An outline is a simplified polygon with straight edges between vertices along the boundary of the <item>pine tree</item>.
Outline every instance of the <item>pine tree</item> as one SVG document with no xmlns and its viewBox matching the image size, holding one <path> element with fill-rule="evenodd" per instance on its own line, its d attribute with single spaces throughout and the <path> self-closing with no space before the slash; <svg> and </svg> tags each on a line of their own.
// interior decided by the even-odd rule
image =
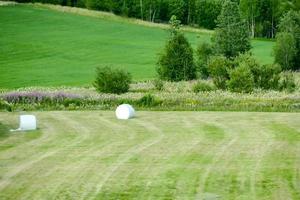
<svg viewBox="0 0 300 200">
<path fill-rule="evenodd" d="M 221 12 L 217 20 L 217 26 L 213 40 L 215 44 L 215 48 L 217 53 L 221 54 L 229 58 L 235 57 L 239 55 L 239 53 L 244 53 L 250 50 L 251 47 L 249 34 L 246 22 L 242 20 L 240 15 L 239 8 L 237 3 L 226 0 L 223 5 Z"/>
<path fill-rule="evenodd" d="M 180 21 L 176 19 L 176 17 L 172 15 L 170 22 L 171 27 L 170 30 L 170 38 L 167 42 L 164 51 L 159 58 L 157 71 L 160 78 L 164 80 L 174 81 L 189 80 L 196 78 L 196 70 L 193 58 L 193 50 L 190 44 L 185 37 L 179 30 L 180 26 Z"/>
</svg>

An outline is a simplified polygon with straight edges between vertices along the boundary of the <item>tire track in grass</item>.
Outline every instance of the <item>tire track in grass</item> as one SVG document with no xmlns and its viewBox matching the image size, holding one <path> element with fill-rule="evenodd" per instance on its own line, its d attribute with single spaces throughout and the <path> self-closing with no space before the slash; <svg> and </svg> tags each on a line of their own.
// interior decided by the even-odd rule
<svg viewBox="0 0 300 200">
<path fill-rule="evenodd" d="M 105 124 L 113 130 L 122 130 L 124 129 L 124 125 L 119 124 L 121 123 L 113 122 L 113 120 L 109 120 L 102 116 L 101 115 L 100 120 Z M 88 190 L 82 194 L 80 199 L 85 199 L 89 198 L 86 196 L 93 192 L 91 191 L 94 189 L 90 189 Z M 107 153 L 111 153 L 110 149 L 108 149 L 106 153 L 106 151 L 103 151 L 99 154 L 104 155 Z M 125 127 L 130 130 L 131 130 L 132 133 L 134 131 L 128 126 Z M 119 132 L 117 131 L 114 132 L 117 134 L 119 134 Z M 124 134 L 122 131 L 121 135 L 123 136 Z M 116 140 L 117 144 L 119 141 L 120 140 Z M 111 148 L 112 148 L 112 145 L 108 146 Z"/>
<path fill-rule="evenodd" d="M 237 142 L 238 138 L 236 137 L 232 139 L 231 140 L 222 142 L 216 149 L 218 150 L 215 154 L 214 158 L 212 162 L 206 169 L 204 173 L 199 182 L 200 182 L 199 186 L 198 187 L 198 191 L 197 191 L 195 199 L 205 199 L 204 194 L 206 181 L 213 168 L 216 164 L 228 150 L 231 146 Z"/>
<path fill-rule="evenodd" d="M 201 124 L 201 125 L 198 130 L 202 132 L 202 133 L 204 141 L 201 142 L 208 142 L 208 140 L 212 140 L 212 136 L 214 137 L 214 141 L 216 144 L 214 150 L 210 149 L 205 149 L 206 155 L 211 154 L 216 154 L 217 149 L 224 147 L 224 150 L 219 151 L 217 152 L 221 154 L 215 156 L 212 161 L 213 164 L 210 164 L 207 169 L 205 177 L 203 181 L 203 187 L 205 187 L 206 181 L 208 177 L 212 170 L 211 170 L 221 158 L 223 156 L 228 152 L 227 149 L 234 145 L 237 142 L 238 138 L 236 137 L 229 141 L 228 146 L 224 146 L 226 145 L 226 141 L 223 140 L 230 134 L 227 134 L 232 132 L 231 127 L 230 127 L 219 122 L 218 121 L 218 117 L 217 119 L 213 118 L 214 119 L 203 120 L 202 118 L 198 118 L 198 116 L 195 116 L 191 118 L 193 119 L 195 124 Z M 201 197 L 197 192 L 199 190 L 199 186 L 200 185 L 196 186 L 196 196 L 195 198 L 198 199 Z M 228 162 L 229 164 L 230 159 L 226 159 L 222 164 L 223 166 L 227 166 Z M 189 165 L 193 165 L 192 161 Z M 198 182 L 202 183 L 200 182 L 198 178 Z M 215 133 L 215 132 L 219 132 L 220 133 Z M 207 137 L 209 138 L 205 137 L 204 136 L 209 136 Z M 204 188 L 203 191 L 204 193 Z"/>
<path fill-rule="evenodd" d="M 9 153 L 11 154 L 16 153 L 14 154 L 18 154 L 20 150 L 18 149 L 21 148 L 28 148 L 31 146 L 41 145 L 43 143 L 41 142 L 46 142 L 53 134 L 49 133 L 51 132 L 44 131 L 43 132 L 42 136 L 36 139 L 28 141 L 23 142 L 25 143 L 18 144 L 12 149 L 8 149 L 10 150 Z M 48 124 L 39 124 L 38 122 L 38 129 L 43 130 L 44 130 L 44 126 L 48 129 L 52 128 L 46 125 Z M 45 116 L 39 116 L 39 114 L 37 114 L 37 118 L 40 120 L 37 122 L 45 120 L 46 121 L 47 120 L 43 117 Z M 12 134 L 20 134 L 18 133 L 24 134 L 27 132 L 16 132 Z M 0 142 L 0 145 L 3 145 L 6 141 L 6 140 Z M 6 155 L 8 155 L 8 152 L 6 152 Z"/>
<path fill-rule="evenodd" d="M 121 182 L 121 181 L 118 181 L 119 184 L 121 184 L 123 183 L 125 186 L 125 183 L 130 176 L 134 173 L 136 173 L 136 169 L 134 168 L 132 169 L 127 171 L 126 175 L 124 177 L 122 176 L 122 183 Z M 142 127 L 147 130 L 149 128 L 142 123 L 140 123 L 140 121 L 136 119 L 135 120 L 131 120 L 132 123 L 136 123 L 134 124 L 137 125 L 141 127 Z M 110 121 L 106 123 L 111 124 L 113 123 Z M 148 130 L 149 134 L 151 131 Z M 120 128 L 120 125 L 117 126 Z M 132 135 L 129 137 L 132 138 Z M 145 167 L 142 168 L 145 170 Z M 116 124 L 112 125 L 115 126 L 115 125 Z M 120 191 L 121 192 L 124 190 Z M 127 185 L 128 187 L 128 184 Z"/>
<path fill-rule="evenodd" d="M 148 188 L 149 188 L 153 181 L 153 179 L 149 179 L 145 186 L 144 190 L 138 194 L 137 199 L 142 199 L 146 197 L 144 196 L 148 196 L 147 200 L 148 199 L 151 199 L 151 196 L 145 192 L 148 192 Z M 188 146 L 182 151 L 179 152 L 182 153 L 185 155 L 198 144 L 199 144 L 200 141 L 191 141 L 192 144 Z M 163 153 L 160 153 L 160 156 L 156 157 L 156 160 L 160 159 L 164 160 L 170 156 L 170 154 L 174 153 L 173 151 L 169 152 L 164 151 Z M 152 172 L 150 176 L 148 171 L 151 167 L 154 169 L 150 162 L 140 173 L 140 175 L 147 173 L 148 178 L 149 176 L 153 177 L 154 175 Z M 164 170 L 171 169 L 179 167 L 178 166 L 177 164 L 172 164 L 170 165 L 166 164 Z M 189 127 L 193 124 L 191 123 L 186 123 L 184 122 L 185 125 Z M 155 198 L 157 194 L 155 194 L 150 192 L 150 194 L 154 195 Z M 173 134 L 170 136 L 175 137 L 177 137 L 176 133 L 174 136 Z M 181 132 L 177 134 L 179 135 L 180 134 L 187 134 L 185 133 L 181 133 Z M 164 145 L 168 146 L 167 142 L 166 144 L 165 142 Z M 169 146 L 175 145 L 176 144 L 170 144 Z M 177 148 L 179 147 L 177 143 L 176 146 Z M 156 175 L 158 174 L 157 170 L 156 172 L 155 171 Z M 177 120 L 174 122 L 172 123 L 176 123 Z M 141 122 L 140 124 L 143 126 L 143 125 Z M 189 132 L 188 134 L 193 134 Z M 178 124 L 174 125 L 176 126 Z M 145 128 L 147 128 L 146 125 Z M 164 126 L 166 125 L 165 123 Z M 184 142 L 183 144 L 185 144 Z M 185 145 L 184 147 L 186 147 Z M 182 149 L 181 147 L 180 149 Z M 143 175 L 142 177 L 144 177 Z M 161 156 L 162 155 L 164 156 Z"/>
<path fill-rule="evenodd" d="M 79 154 L 85 158 L 80 160 L 80 166 L 84 166 L 86 163 L 93 162 L 91 159 L 94 159 L 94 155 L 95 156 L 99 157 L 108 153 L 110 153 L 113 148 L 113 140 L 107 140 L 99 150 L 99 145 L 94 145 L 93 148 L 89 148 L 84 154 Z M 98 117 L 100 118 L 95 118 L 89 119 L 89 122 L 93 122 L 97 124 L 99 124 L 99 121 L 102 121 L 101 125 L 103 125 L 107 127 L 107 129 L 114 129 L 111 127 L 116 127 L 124 129 L 124 127 L 124 126 L 120 126 L 120 125 L 104 118 L 105 117 Z M 92 169 L 87 169 L 84 169 L 79 172 L 76 177 L 81 176 L 85 175 L 83 174 L 88 174 L 90 170 L 94 170 Z M 81 198 L 85 199 L 88 192 L 83 192 L 85 193 L 81 194 Z M 76 181 L 76 185 L 78 185 L 78 182 Z M 118 142 L 118 140 L 115 140 L 115 142 Z M 78 167 L 81 169 L 82 169 L 82 167 Z M 100 153 L 99 152 L 100 149 L 101 150 Z M 129 128 L 127 127 L 125 127 L 125 128 Z M 112 138 L 110 137 L 109 137 L 110 139 Z M 84 156 L 87 155 L 86 157 Z M 90 190 L 85 190 L 88 191 Z M 75 183 L 74 184 L 71 185 L 74 185 Z"/>
<path fill-rule="evenodd" d="M 149 128 L 149 124 L 146 125 L 144 121 L 137 119 L 135 121 L 137 125 L 138 125 L 146 129 L 150 133 L 157 131 L 165 137 L 164 131 L 163 131 L 159 128 L 156 126 L 151 126 L 150 130 Z M 144 195 L 147 190 L 149 187 L 151 183 L 151 181 L 148 181 L 145 186 L 144 191 L 140 191 L 140 192 L 135 195 L 137 195 L 136 197 L 137 199 L 141 199 L 145 197 L 147 195 Z M 149 175 L 148 169 L 149 170 L 152 166 L 153 168 L 152 162 L 147 164 L 146 168 L 144 165 L 142 170 L 139 172 L 139 176 L 136 177 L 138 177 L 147 172 L 148 172 L 147 175 Z M 167 154 L 166 150 L 162 153 L 160 153 L 160 155 L 164 155 L 163 158 L 160 156 L 154 157 L 157 159 L 155 160 L 167 158 L 170 155 L 168 154 Z M 150 123 L 153 124 L 153 122 Z M 134 170 L 133 172 L 135 172 Z M 138 198 L 139 197 L 141 198 Z"/>
<path fill-rule="evenodd" d="M 101 191 L 103 187 L 109 180 L 113 175 L 120 167 L 120 166 L 126 162 L 135 155 L 141 152 L 155 144 L 159 143 L 164 137 L 164 135 L 162 131 L 152 124 L 148 122 L 143 121 L 143 123 L 147 126 L 149 130 L 154 131 L 156 131 L 159 135 L 159 136 L 152 140 L 144 142 L 131 148 L 125 152 L 120 155 L 117 160 L 117 161 L 113 167 L 107 172 L 106 173 L 102 180 L 102 181 L 99 182 L 96 187 L 95 193 L 96 197 L 100 191 Z M 135 119 L 133 120 L 137 120 L 139 119 Z"/>
<path fill-rule="evenodd" d="M 82 157 L 84 157 L 81 161 L 79 166 L 78 166 L 75 167 L 81 169 L 79 173 L 77 173 L 76 177 L 74 177 L 75 180 L 77 176 L 78 177 L 83 176 L 83 174 L 85 174 L 90 170 L 92 170 L 90 168 L 86 168 L 82 169 L 80 166 L 84 166 L 86 163 L 91 161 L 92 158 L 93 160 L 95 155 L 96 156 L 98 157 L 107 153 L 111 152 L 112 145 L 112 141 L 108 140 L 104 143 L 101 144 L 105 146 L 103 146 L 101 147 L 101 151 L 99 154 L 99 147 L 98 145 L 94 145 L 92 148 L 88 148 L 84 151 L 77 154 L 77 156 Z M 109 120 L 105 120 L 104 117 L 96 118 L 86 118 L 84 117 L 81 122 L 76 121 L 79 123 L 83 122 L 87 120 L 90 122 L 95 122 L 95 124 L 99 125 L 99 121 L 98 120 L 105 122 L 101 124 L 101 126 L 103 125 L 109 127 L 107 128 L 111 129 L 111 127 L 115 127 L 119 126 Z M 90 131 L 93 131 L 86 127 L 89 127 L 88 125 L 83 126 Z M 78 182 L 76 181 L 76 185 L 78 185 Z M 70 165 L 70 168 L 72 168 L 72 165 Z M 90 127 L 93 127 L 94 129 L 94 126 L 90 126 Z M 124 128 L 123 125 L 122 128 Z M 102 130 L 104 129 L 99 129 Z M 84 156 L 87 155 L 86 157 Z M 85 195 L 80 195 L 83 196 Z M 74 185 L 75 183 L 74 184 L 71 185 Z"/>
<path fill-rule="evenodd" d="M 205 136 L 202 132 L 202 130 L 199 126 L 199 129 L 195 130 L 193 130 L 193 133 L 199 137 L 197 141 L 193 141 L 193 142 L 189 149 L 185 153 L 185 155 L 188 155 L 189 152 L 194 150 L 197 145 L 199 145 L 199 143 L 204 141 L 205 140 Z M 188 120 L 187 120 L 185 116 L 183 123 L 187 126 L 190 127 L 195 127 L 195 124 L 199 124 L 199 120 L 193 117 Z M 176 199 L 186 199 L 188 194 L 189 193 L 184 193 L 181 191 L 176 193 L 182 196 L 178 196 L 177 194 Z M 193 160 L 187 164 L 184 169 L 182 173 L 184 175 L 188 169 L 189 170 L 194 163 L 194 160 Z M 181 183 L 177 181 L 176 188 L 181 188 L 179 184 Z M 192 119 L 193 123 L 191 121 Z M 207 124 L 207 122 L 204 123 Z M 200 132 L 201 134 L 198 133 Z"/>
<path fill-rule="evenodd" d="M 12 178 L 23 171 L 29 168 L 34 164 L 55 153 L 53 152 L 49 152 L 45 153 L 41 153 L 38 155 L 34 155 L 29 158 L 27 158 L 27 160 L 31 160 L 25 164 L 20 163 L 17 167 L 11 170 L 2 176 L 0 180 L 0 191 L 3 189 L 12 182 L 11 178 Z M 46 129 L 44 131 L 44 135 L 46 131 L 47 132 L 50 134 L 52 134 L 50 133 L 56 130 L 51 126 L 45 125 Z M 29 143 L 34 146 L 34 142 Z M 34 157 L 38 157 L 34 159 L 31 158 Z M 27 145 L 29 144 L 25 144 L 25 146 Z M 16 147 L 19 148 L 19 147 L 20 146 Z M 18 150 L 19 152 L 19 149 Z"/>
<path fill-rule="evenodd" d="M 245 137 L 249 139 L 248 140 L 252 138 L 259 139 L 255 146 L 251 146 L 251 150 L 246 152 L 250 153 L 253 158 L 253 154 L 256 159 L 255 160 L 254 167 L 251 167 L 250 174 L 250 186 L 249 190 L 252 195 L 250 196 L 254 199 L 256 199 L 256 175 L 258 170 L 260 169 L 261 163 L 264 157 L 267 152 L 266 152 L 272 144 L 269 135 L 264 131 L 268 131 L 266 130 L 262 130 L 262 124 L 261 124 L 257 127 L 258 122 L 254 121 L 255 122 L 246 122 L 241 125 L 234 123 L 232 124 L 230 123 L 222 126 L 228 131 L 235 132 L 240 132 L 239 136 Z M 244 146 L 238 146 L 238 150 L 235 152 L 243 152 L 242 149 L 247 150 L 247 145 L 242 145 Z M 267 141 L 267 145 L 263 145 L 262 146 L 261 141 Z M 249 132 L 245 132 L 245 130 L 251 130 L 251 134 Z M 225 163 L 227 163 L 231 160 L 227 159 Z M 244 133 L 248 134 L 243 136 L 243 132 Z M 252 136 L 250 137 L 249 138 L 249 133 Z M 254 147 L 254 152 L 252 152 L 252 151 Z M 242 129 L 240 128 L 243 127 Z"/>
<path fill-rule="evenodd" d="M 135 130 L 131 128 L 130 124 L 125 124 L 125 125 L 120 122 L 112 120 L 107 119 L 104 117 L 100 117 L 100 120 L 104 122 L 110 129 L 115 130 L 116 134 L 122 136 L 124 136 L 124 132 L 121 132 L 120 134 L 119 130 L 124 130 L 124 128 L 129 130 L 129 133 L 133 133 Z M 81 199 L 86 199 L 88 194 L 92 193 L 92 190 L 88 190 L 83 194 Z M 110 149 L 108 149 L 108 152 L 101 152 L 101 154 L 105 155 L 107 153 L 111 153 Z M 132 139 L 134 138 L 133 134 L 131 134 L 127 137 Z M 130 123 L 135 121 L 131 120 Z M 119 139 L 115 141 L 118 142 L 119 142 Z"/>
<path fill-rule="evenodd" d="M 92 127 L 87 125 L 89 124 L 84 123 L 82 123 L 86 121 L 82 119 L 84 118 L 75 118 L 73 117 L 74 113 L 72 111 L 72 115 L 68 116 L 64 116 L 67 123 L 65 124 L 69 129 L 78 134 L 86 136 L 81 140 L 74 144 L 74 146 L 78 145 L 85 142 L 85 140 L 90 139 L 92 135 L 92 130 L 89 128 Z M 55 196 L 57 190 L 66 182 L 74 175 L 73 173 L 69 173 L 65 175 L 65 177 L 60 182 L 56 182 L 55 187 L 51 187 L 51 193 Z M 90 152 L 91 149 L 87 148 L 84 151 L 76 152 L 76 156 L 74 153 L 75 156 L 79 158 L 84 155 Z M 64 170 L 71 172 L 73 168 L 73 167 L 72 163 L 67 163 L 69 164 L 64 165 Z M 56 173 L 57 167 L 54 167 L 46 173 L 50 174 L 49 175 L 53 173 Z M 62 151 L 72 151 L 72 149 L 68 149 L 68 147 L 72 147 L 73 146 L 68 146 L 61 150 Z M 77 165 L 75 170 L 78 169 L 83 164 L 81 163 L 80 162 L 81 165 Z M 98 147 L 95 144 L 94 148 Z M 40 198 L 44 195 L 43 194 L 39 194 L 42 195 Z M 63 114 L 66 115 L 66 113 Z"/>
<path fill-rule="evenodd" d="M 222 138 L 221 141 L 215 141 L 216 143 L 215 148 L 207 151 L 206 153 L 207 155 L 212 154 L 214 154 L 211 164 L 208 165 L 205 169 L 203 174 L 199 180 L 198 186 L 196 188 L 196 193 L 194 198 L 198 200 L 198 199 L 202 200 L 206 199 L 204 194 L 206 181 L 208 178 L 212 170 L 217 163 L 227 151 L 230 147 L 236 143 L 239 137 L 229 138 L 229 140 L 226 140 L 226 133 L 230 133 L 230 129 L 228 129 L 227 125 L 225 125 L 219 122 L 218 121 L 219 118 L 215 118 L 215 116 L 212 120 L 210 117 L 207 121 L 201 118 L 198 118 L 198 116 L 195 116 L 192 118 L 203 125 L 208 125 L 214 127 L 218 127 L 229 131 L 223 132 L 225 132 L 225 138 Z"/>
<path fill-rule="evenodd" d="M 88 122 L 92 122 L 93 120 L 96 124 L 100 124 L 99 123 L 94 117 L 93 119 L 82 117 L 84 118 L 75 118 L 71 117 L 73 116 L 72 114 L 69 118 L 69 127 L 76 132 L 80 134 L 84 133 L 86 135 L 85 139 L 91 139 L 93 130 L 89 128 L 95 126 L 89 126 L 89 124 L 83 124 L 84 121 L 85 123 L 88 119 Z M 66 168 L 70 169 L 66 171 L 72 172 L 72 168 L 74 170 L 80 169 L 80 172 L 76 173 L 76 177 L 73 177 L 73 179 L 78 179 L 78 178 L 83 176 L 82 174 L 86 173 L 89 169 L 87 168 L 82 168 L 83 165 L 90 161 L 90 159 L 94 158 L 88 157 L 94 153 L 94 150 L 99 149 L 99 146 L 95 145 L 94 144 L 93 148 L 88 148 L 87 147 L 85 151 L 80 151 L 80 153 L 76 153 L 76 157 L 83 157 L 83 159 L 81 159 L 80 165 L 76 165 L 76 169 L 74 169 L 72 164 L 70 164 L 68 168 L 67 166 L 63 168 L 65 169 Z M 68 173 L 60 183 L 56 183 L 54 188 L 52 189 L 51 190 L 53 194 L 52 196 L 56 196 L 57 195 L 56 191 L 64 184 L 68 181 L 68 186 L 68 187 L 72 188 L 74 188 L 70 186 L 74 184 L 79 185 L 78 181 L 70 181 L 70 178 L 75 174 L 73 173 Z M 110 141 L 106 141 L 103 148 L 107 147 L 111 145 Z M 56 167 L 52 169 L 55 173 Z M 85 181 L 81 178 L 79 178 L 79 180 Z M 101 154 L 105 154 L 104 150 Z M 40 193 L 41 197 L 42 199 L 43 194 L 41 194 Z M 84 143 L 84 138 L 81 143 Z M 71 182 L 73 182 L 73 184 L 69 184 Z M 107 151 L 110 150 L 109 148 Z"/>
<path fill-rule="evenodd" d="M 256 186 L 256 178 L 258 170 L 261 168 L 261 164 L 263 160 L 263 159 L 272 145 L 273 144 L 272 140 L 269 136 L 265 131 L 258 131 L 260 137 L 264 135 L 265 136 L 267 141 L 268 141 L 267 144 L 263 145 L 259 145 L 259 147 L 256 147 L 255 150 L 255 155 L 257 155 L 255 165 L 250 175 L 250 188 L 252 199 L 255 200 L 257 199 Z"/>
<path fill-rule="evenodd" d="M 191 151 L 201 142 L 202 142 L 205 137 L 205 134 L 199 134 L 198 129 L 197 130 L 193 130 L 188 133 L 181 133 L 183 134 L 191 134 L 193 139 L 192 140 L 187 147 L 188 148 L 184 148 L 184 151 L 181 152 L 185 155 L 186 155 Z M 198 123 L 199 120 L 194 119 L 192 124 L 191 120 L 194 117 L 189 116 L 189 118 L 187 121 L 186 116 L 183 120 L 182 122 L 188 128 L 195 127 L 195 124 L 199 124 Z M 192 164 L 192 162 L 190 162 L 187 166 L 186 164 L 183 170 L 182 168 L 181 174 L 188 170 Z M 182 166 L 175 164 L 169 167 L 171 167 L 171 169 L 174 169 L 174 167 L 177 169 Z M 178 188 L 178 180 L 174 180 L 176 183 L 175 187 Z M 207 122 L 203 123 L 206 124 L 207 124 Z M 182 192 L 179 193 L 182 195 Z M 187 197 L 183 197 L 181 198 L 185 198 Z M 176 123 L 177 120 L 174 122 Z M 182 120 L 181 117 L 180 120 Z M 176 135 L 173 136 L 176 137 Z M 177 119 L 177 117 L 175 118 Z M 186 196 L 186 193 L 185 194 Z M 176 197 L 177 199 L 177 196 Z"/>
<path fill-rule="evenodd" d="M 36 158 L 31 159 L 27 162 L 17 166 L 17 167 L 5 174 L 0 181 L 0 191 L 13 182 L 12 178 L 24 171 L 28 169 L 35 164 L 45 159 L 54 155 L 60 151 L 67 147 L 70 147 L 80 143 L 80 142 L 85 138 L 80 135 L 82 137 L 76 138 L 79 140 L 76 140 L 69 144 L 67 146 L 63 145 L 59 148 L 57 148 L 54 150 L 50 151 L 46 153 L 41 153 L 38 155 L 31 156 Z M 74 126 L 78 126 L 76 124 L 72 123 L 70 123 L 70 120 L 60 113 L 59 118 L 61 120 L 56 120 L 64 122 L 64 125 L 69 125 L 70 127 Z M 57 131 L 52 127 L 55 127 L 55 125 L 46 125 L 47 129 L 44 131 L 48 131 L 50 135 L 51 133 Z M 58 117 L 57 113 L 54 117 L 54 113 L 50 113 L 50 117 L 52 117 L 52 119 L 56 119 Z"/>
</svg>

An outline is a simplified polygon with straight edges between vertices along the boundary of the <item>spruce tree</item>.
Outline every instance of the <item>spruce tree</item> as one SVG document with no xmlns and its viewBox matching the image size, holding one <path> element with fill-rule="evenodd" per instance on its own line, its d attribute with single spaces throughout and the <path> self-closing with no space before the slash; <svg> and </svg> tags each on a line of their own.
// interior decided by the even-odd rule
<svg viewBox="0 0 300 200">
<path fill-rule="evenodd" d="M 238 5 L 236 2 L 232 2 L 229 0 L 225 0 L 220 14 L 217 20 L 217 26 L 213 40 L 214 40 L 216 52 L 230 58 L 238 56 L 240 53 L 244 53 L 250 50 L 251 47 L 250 42 L 249 31 L 248 33 L 247 23 L 243 20 L 241 18 Z"/>
<path fill-rule="evenodd" d="M 164 80 L 172 81 L 191 80 L 196 78 L 196 70 L 193 58 L 193 50 L 190 44 L 185 37 L 179 30 L 180 26 L 180 21 L 176 19 L 173 15 L 170 21 L 171 28 L 170 29 L 170 37 L 166 44 L 164 52 L 160 56 L 158 62 L 158 66 L 157 71 L 160 78 Z"/>
</svg>

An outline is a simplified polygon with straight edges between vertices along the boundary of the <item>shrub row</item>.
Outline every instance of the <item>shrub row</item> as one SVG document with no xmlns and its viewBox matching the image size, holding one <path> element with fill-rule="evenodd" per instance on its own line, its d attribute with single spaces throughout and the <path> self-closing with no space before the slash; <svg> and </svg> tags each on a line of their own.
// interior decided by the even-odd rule
<svg viewBox="0 0 300 200">
<path fill-rule="evenodd" d="M 293 74 L 288 72 L 283 72 L 280 66 L 276 64 L 266 65 L 261 65 L 249 54 L 241 54 L 233 60 L 232 59 L 228 59 L 222 56 L 212 56 L 208 65 L 208 69 L 210 76 L 211 76 L 216 87 L 223 90 L 228 89 L 233 92 L 244 92 L 248 93 L 253 91 L 256 87 L 265 90 L 286 90 L 290 92 L 294 91 L 296 86 L 294 79 Z"/>
<path fill-rule="evenodd" d="M 2 94 L 0 98 L 0 110 L 16 111 L 25 110 L 113 110 L 119 105 L 123 103 L 129 103 L 139 110 L 165 110 L 169 111 L 174 110 L 201 111 L 199 110 L 214 111 L 270 111 L 293 112 L 300 112 L 300 100 L 299 95 L 295 94 L 294 95 L 280 92 L 244 94 L 237 94 L 220 91 L 210 91 L 212 92 L 190 93 L 176 93 L 176 94 L 164 92 L 150 94 L 136 93 L 132 93 L 121 95 L 100 95 L 95 97 L 91 96 L 64 94 L 59 95 L 51 93 L 15 92 Z"/>
</svg>

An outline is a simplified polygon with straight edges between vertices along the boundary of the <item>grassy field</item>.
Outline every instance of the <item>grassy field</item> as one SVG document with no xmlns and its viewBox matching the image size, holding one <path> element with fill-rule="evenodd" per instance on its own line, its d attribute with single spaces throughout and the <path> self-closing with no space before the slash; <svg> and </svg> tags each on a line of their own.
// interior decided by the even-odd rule
<svg viewBox="0 0 300 200">
<path fill-rule="evenodd" d="M 30 86 L 57 86 L 62 85 L 75 86 L 90 85 L 94 78 L 94 73 L 97 66 L 109 65 L 126 68 L 133 76 L 134 80 L 143 80 L 150 79 L 155 77 L 155 67 L 158 54 L 162 49 L 169 33 L 162 27 L 152 27 L 138 23 L 132 23 L 127 19 L 121 20 L 119 17 L 117 21 L 108 16 L 100 19 L 95 12 L 89 13 L 88 11 L 74 10 L 72 12 L 63 12 L 47 8 L 44 6 L 22 5 L 15 6 L 4 6 L 0 7 L 0 88 L 12 88 Z M 255 40 L 252 42 L 253 48 L 253 52 L 260 62 L 265 63 L 271 63 L 273 59 L 271 55 L 273 43 L 272 41 Z M 210 41 L 210 34 L 204 31 L 204 33 L 189 31 L 185 33 L 195 48 L 200 41 Z M 82 13 L 85 15 L 96 15 L 97 16 L 83 16 Z"/>
<path fill-rule="evenodd" d="M 0 113 L 0 199 L 225 199 L 237 199 L 241 200 L 264 199 L 277 200 L 300 199 L 300 114 L 284 113 L 183 112 L 139 112 L 136 118 L 128 121 L 119 121 L 115 119 L 113 112 L 37 112 L 39 131 L 24 133 L 8 133 L 8 129 L 17 127 L 18 113 Z"/>
</svg>

